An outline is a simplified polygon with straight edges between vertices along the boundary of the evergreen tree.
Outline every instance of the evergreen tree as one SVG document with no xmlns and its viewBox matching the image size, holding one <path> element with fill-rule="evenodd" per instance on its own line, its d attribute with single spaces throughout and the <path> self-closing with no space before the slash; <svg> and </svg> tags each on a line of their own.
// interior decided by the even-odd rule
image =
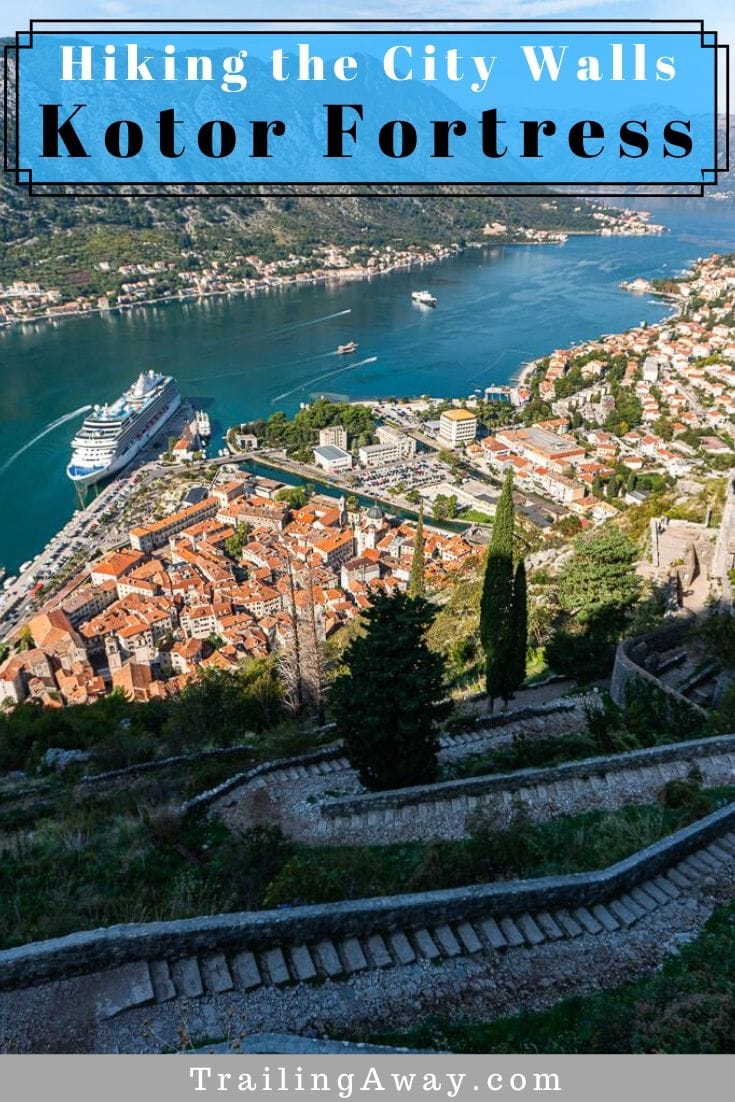
<svg viewBox="0 0 735 1102">
<path fill-rule="evenodd" d="M 524 683 L 526 675 L 526 667 L 528 632 L 527 587 L 527 579 L 524 559 L 520 559 L 517 565 L 514 578 L 513 595 L 513 633 L 514 651 L 513 674 L 514 690 Z"/>
<path fill-rule="evenodd" d="M 423 506 L 419 512 L 412 563 L 408 587 L 408 593 L 410 597 L 421 597 L 425 596 L 424 561 Z"/>
<path fill-rule="evenodd" d="M 495 514 L 491 541 L 488 551 L 484 577 L 480 611 L 480 638 L 485 654 L 486 689 L 491 701 L 498 697 L 507 702 L 513 692 L 513 533 L 514 521 L 512 491 L 513 487 L 512 472 L 508 471 Z"/>
<path fill-rule="evenodd" d="M 451 706 L 444 698 L 442 658 L 428 649 L 425 636 L 435 613 L 424 598 L 398 593 L 392 596 L 376 594 L 364 617 L 366 632 L 353 640 L 343 656 L 348 671 L 338 677 L 332 688 L 331 702 L 338 733 L 345 741 L 345 752 L 367 789 L 378 790 L 432 782 L 436 779 L 438 742 L 437 723 L 449 713 Z"/>
</svg>

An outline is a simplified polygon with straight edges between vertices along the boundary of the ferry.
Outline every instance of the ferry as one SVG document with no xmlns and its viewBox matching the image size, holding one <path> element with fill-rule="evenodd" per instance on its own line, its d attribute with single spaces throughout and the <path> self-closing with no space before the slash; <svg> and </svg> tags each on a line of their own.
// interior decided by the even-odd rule
<svg viewBox="0 0 735 1102">
<path fill-rule="evenodd" d="M 195 418 L 197 427 L 197 432 L 201 439 L 209 439 L 211 435 L 211 430 L 210 419 L 206 412 L 202 410 L 198 410 L 195 414 Z"/>
<path fill-rule="evenodd" d="M 77 485 L 86 486 L 111 476 L 131 462 L 159 431 L 181 405 L 181 399 L 175 379 L 150 371 L 141 373 L 133 385 L 112 404 L 95 405 L 72 441 L 72 455 L 66 469 L 67 476 Z"/>
<path fill-rule="evenodd" d="M 346 354 L 355 352 L 358 348 L 358 344 L 354 341 L 350 341 L 350 342 L 343 344 L 338 345 L 337 350 L 338 354 Z"/>
<path fill-rule="evenodd" d="M 437 298 L 431 294 L 428 290 L 420 290 L 412 292 L 411 298 L 416 303 L 427 306 L 434 307 L 437 305 Z"/>
</svg>

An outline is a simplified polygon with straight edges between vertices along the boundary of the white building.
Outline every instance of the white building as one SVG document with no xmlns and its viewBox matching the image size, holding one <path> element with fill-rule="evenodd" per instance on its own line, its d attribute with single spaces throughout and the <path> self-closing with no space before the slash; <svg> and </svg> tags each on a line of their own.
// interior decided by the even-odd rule
<svg viewBox="0 0 735 1102">
<path fill-rule="evenodd" d="M 347 431 L 340 425 L 325 427 L 319 431 L 319 445 L 322 447 L 332 446 L 343 450 L 347 450 Z"/>
<path fill-rule="evenodd" d="M 352 457 L 350 453 L 340 446 L 329 444 L 325 444 L 313 449 L 314 458 L 317 465 L 321 466 L 328 474 L 351 469 L 353 464 Z"/>
<path fill-rule="evenodd" d="M 394 427 L 386 425 L 380 425 L 376 430 L 376 434 L 381 445 L 396 447 L 397 446 L 399 450 L 398 458 L 407 459 L 412 457 L 416 452 L 416 440 L 411 436 Z"/>
<path fill-rule="evenodd" d="M 467 409 L 449 409 L 441 414 L 439 428 L 439 440 L 448 444 L 453 447 L 471 442 L 476 438 L 477 428 L 477 417 Z"/>
<path fill-rule="evenodd" d="M 405 457 L 400 442 L 380 443 L 359 448 L 358 456 L 360 464 L 366 467 L 376 467 L 399 462 Z"/>
</svg>

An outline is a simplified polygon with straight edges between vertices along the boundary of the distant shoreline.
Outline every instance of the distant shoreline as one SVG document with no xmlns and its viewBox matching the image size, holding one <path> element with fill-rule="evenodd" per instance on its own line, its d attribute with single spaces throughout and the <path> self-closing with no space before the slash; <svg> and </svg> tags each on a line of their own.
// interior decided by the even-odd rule
<svg viewBox="0 0 735 1102">
<path fill-rule="evenodd" d="M 43 324 L 72 319 L 79 319 L 135 310 L 140 308 L 173 303 L 195 303 L 211 298 L 254 296 L 287 288 L 330 283 L 359 282 L 399 271 L 436 264 L 460 255 L 470 249 L 528 246 L 561 246 L 568 237 L 603 236 L 602 230 L 558 230 L 565 235 L 564 240 L 496 240 L 491 235 L 479 241 L 470 241 L 461 246 L 455 243 L 442 247 L 437 255 L 421 255 L 407 261 L 397 261 L 377 270 L 363 268 L 335 269 L 323 274 L 305 273 L 302 279 L 291 276 L 280 277 L 276 276 L 250 287 L 169 294 L 108 306 L 71 309 L 31 316 L 0 320 L 0 332 L 12 330 L 18 326 Z"/>
</svg>

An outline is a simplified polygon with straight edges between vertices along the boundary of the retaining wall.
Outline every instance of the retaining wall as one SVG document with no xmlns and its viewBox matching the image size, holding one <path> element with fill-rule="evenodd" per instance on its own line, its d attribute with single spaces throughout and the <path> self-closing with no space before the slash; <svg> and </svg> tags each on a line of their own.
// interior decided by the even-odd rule
<svg viewBox="0 0 735 1102">
<path fill-rule="evenodd" d="M 706 710 L 660 680 L 652 673 L 644 668 L 642 663 L 650 652 L 670 650 L 684 643 L 692 630 L 693 619 L 681 618 L 661 629 L 639 637 L 623 640 L 617 647 L 609 695 L 618 706 L 624 706 L 628 685 L 638 683 L 653 685 L 682 706 L 699 713 L 704 718 L 707 714 Z"/>
<path fill-rule="evenodd" d="M 703 759 L 735 754 L 735 734 L 704 739 L 691 740 L 606 756 L 595 757 L 546 768 L 521 770 L 503 774 L 494 774 L 368 794 L 359 796 L 334 799 L 322 807 L 322 814 L 329 818 L 337 818 L 384 808 L 399 808 L 431 802 L 451 801 L 459 797 L 476 796 L 502 791 L 511 793 L 544 785 L 550 785 L 561 780 L 624 772 L 677 761 L 696 762 Z"/>
<path fill-rule="evenodd" d="M 376 931 L 413 928 L 474 919 L 480 916 L 520 914 L 560 907 L 593 906 L 634 888 L 735 827 L 735 803 L 616 864 L 595 872 L 338 903 L 259 912 L 208 916 L 179 921 L 115 926 L 71 935 L 0 952 L 0 988 L 9 989 L 85 973 L 102 971 L 127 962 L 161 958 L 170 960 L 206 952 L 262 948 L 275 945 L 300 945 L 325 938 L 365 937 Z"/>
</svg>

